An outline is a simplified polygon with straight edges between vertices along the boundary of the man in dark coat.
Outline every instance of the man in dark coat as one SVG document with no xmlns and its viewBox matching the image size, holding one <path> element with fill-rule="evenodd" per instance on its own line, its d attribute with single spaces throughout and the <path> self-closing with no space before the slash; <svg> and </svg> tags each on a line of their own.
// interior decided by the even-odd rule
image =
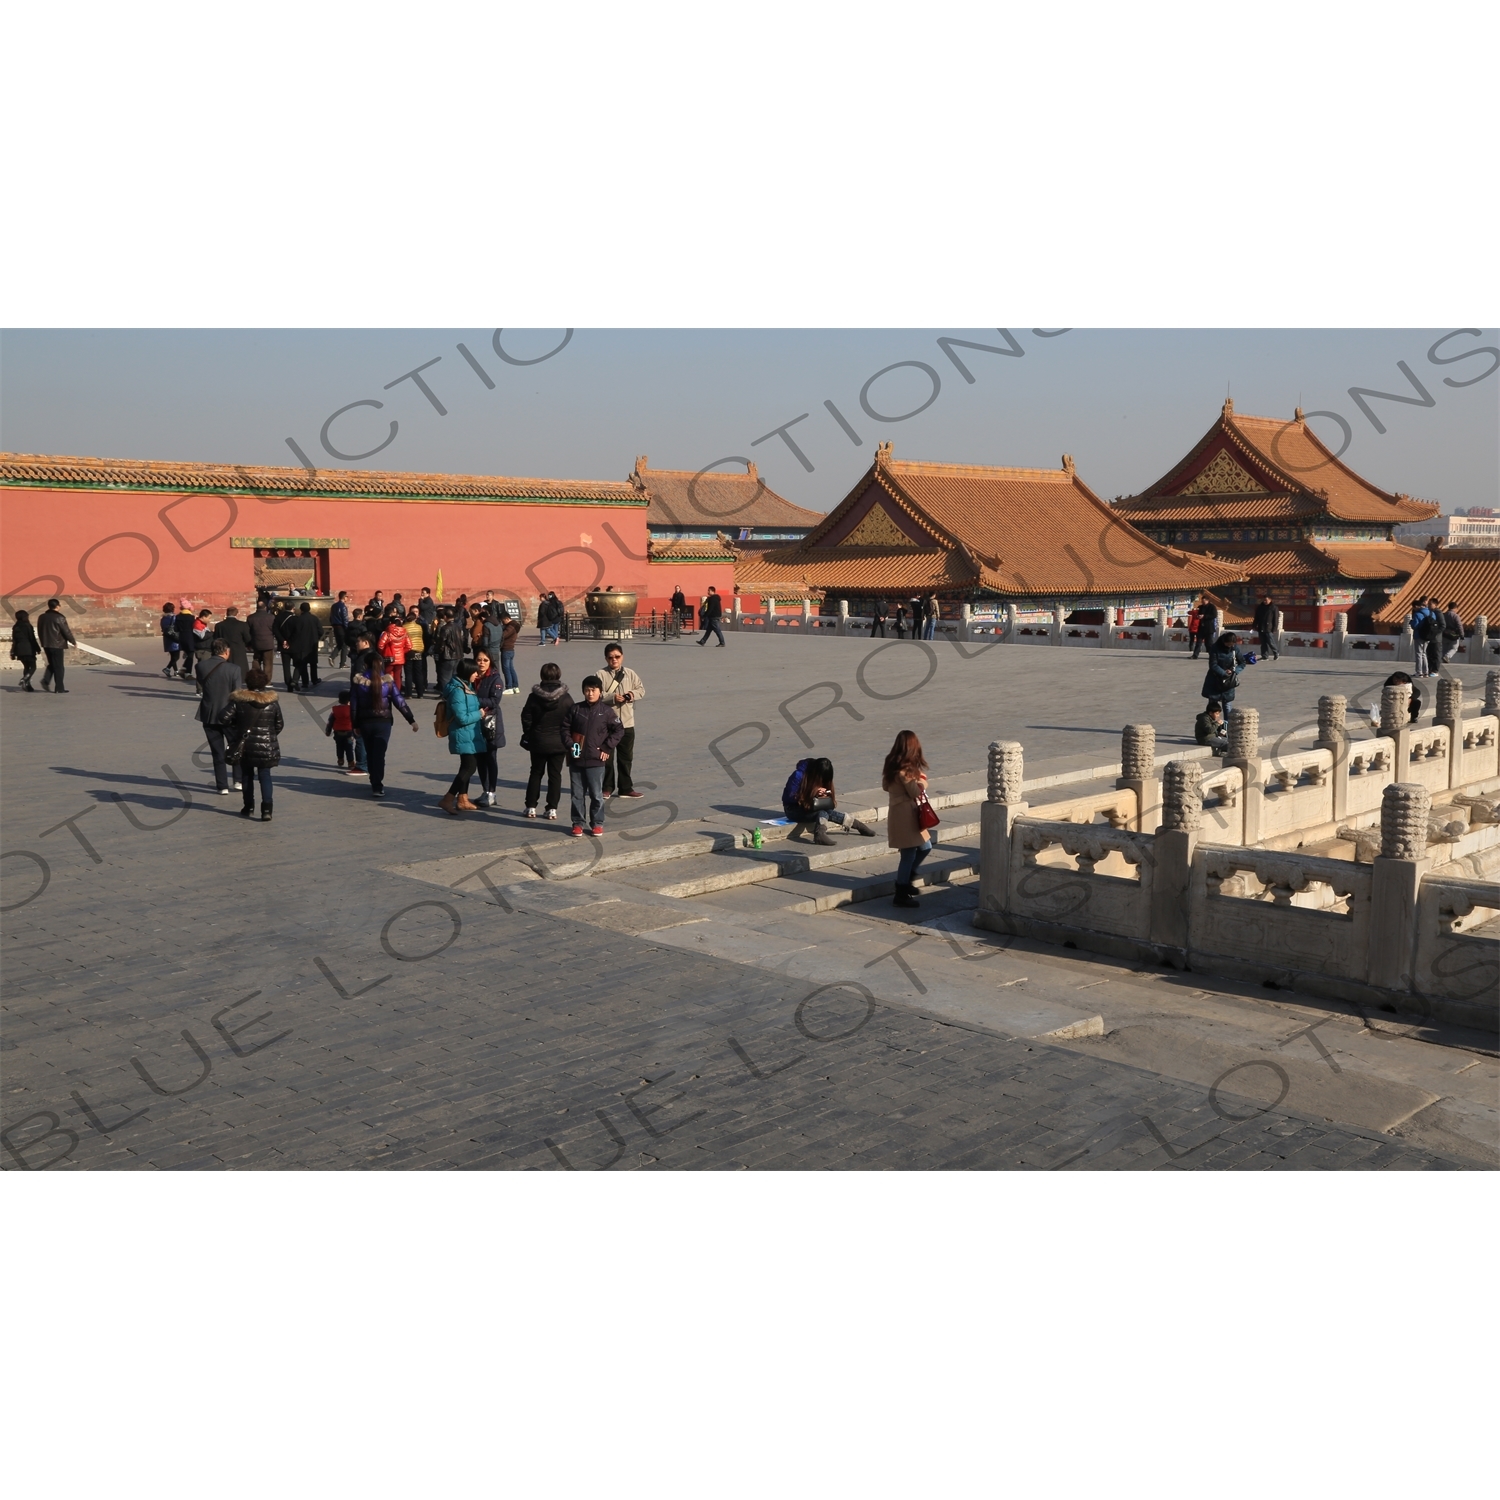
<svg viewBox="0 0 1500 1500">
<path fill-rule="evenodd" d="M 1254 615 L 1253 626 L 1258 635 L 1261 652 L 1274 660 L 1279 659 L 1279 653 L 1274 640 L 1278 612 L 1268 591 L 1263 591 Z"/>
<path fill-rule="evenodd" d="M 48 664 L 43 676 L 42 688 L 45 692 L 50 684 L 56 693 L 68 692 L 64 685 L 64 663 L 66 646 L 76 647 L 77 642 L 65 617 L 60 610 L 60 601 L 54 598 L 48 600 L 47 608 L 38 621 L 35 628 L 37 637 Z"/>
<path fill-rule="evenodd" d="M 272 668 L 277 642 L 275 617 L 265 597 L 261 596 L 258 600 L 256 608 L 246 621 L 250 636 L 250 646 L 255 658 L 255 665 L 269 676 Z"/>
<path fill-rule="evenodd" d="M 330 665 L 336 667 L 345 667 L 348 663 L 348 632 L 351 621 L 346 591 L 340 591 L 330 611 L 330 624 L 332 629 L 337 660 L 331 660 Z"/>
<path fill-rule="evenodd" d="M 1218 636 L 1218 609 L 1212 599 L 1205 593 L 1202 597 L 1199 606 L 1199 621 L 1194 640 L 1193 659 L 1198 659 L 1201 649 L 1208 648 L 1212 657 L 1212 649 Z"/>
<path fill-rule="evenodd" d="M 228 643 L 231 662 L 238 668 L 242 676 L 250 671 L 249 653 L 253 646 L 252 634 L 247 623 L 239 618 L 238 606 L 228 605 L 224 619 L 215 627 L 214 638 Z"/>
<path fill-rule="evenodd" d="M 722 648 L 725 644 L 721 623 L 723 604 L 715 586 L 710 585 L 700 610 L 700 623 L 704 628 L 703 635 L 697 643 L 701 646 L 706 645 L 710 634 L 717 636 L 717 646 Z"/>
<path fill-rule="evenodd" d="M 183 680 L 192 680 L 195 666 L 195 636 L 194 627 L 196 617 L 189 602 L 184 600 L 176 616 L 176 628 L 181 651 L 181 666 L 180 675 Z"/>
<path fill-rule="evenodd" d="M 225 729 L 233 714 L 230 696 L 244 685 L 244 675 L 240 667 L 232 661 L 232 647 L 222 638 L 216 641 L 211 656 L 194 667 L 200 691 L 200 701 L 196 717 L 203 726 L 212 759 L 217 790 L 226 796 L 231 789 L 226 752 Z"/>
<path fill-rule="evenodd" d="M 287 622 L 283 639 L 290 653 L 295 675 L 295 690 L 304 691 L 318 685 L 318 651 L 321 639 L 321 625 L 312 614 L 310 604 L 304 600 L 298 613 Z"/>
<path fill-rule="evenodd" d="M 279 600 L 273 622 L 273 627 L 281 657 L 285 690 L 291 692 L 293 684 L 293 659 L 288 633 L 296 612 L 289 600 Z"/>
</svg>

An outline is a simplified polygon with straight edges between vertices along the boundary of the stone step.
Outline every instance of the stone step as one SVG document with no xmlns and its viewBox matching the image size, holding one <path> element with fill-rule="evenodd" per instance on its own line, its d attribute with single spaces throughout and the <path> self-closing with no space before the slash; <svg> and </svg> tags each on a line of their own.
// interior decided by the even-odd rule
<svg viewBox="0 0 1500 1500">
<path fill-rule="evenodd" d="M 805 841 L 760 850 L 742 849 L 721 850 L 706 857 L 694 856 L 610 871 L 610 879 L 661 895 L 686 898 L 793 877 L 850 864 L 862 864 L 888 856 L 893 870 L 899 853 L 888 849 L 883 840 L 839 833 L 832 848 Z M 977 839 L 980 825 L 974 823 L 940 826 L 944 834 L 939 851 L 968 839 Z"/>
<path fill-rule="evenodd" d="M 893 896 L 900 852 L 887 849 L 875 857 L 838 866 L 800 872 L 756 884 L 722 888 L 692 897 L 693 906 L 720 909 L 747 916 L 787 913 L 811 915 L 855 903 Z M 978 847 L 968 850 L 935 854 L 926 861 L 914 882 L 919 888 L 945 886 L 971 879 L 978 875 L 980 860 Z"/>
</svg>

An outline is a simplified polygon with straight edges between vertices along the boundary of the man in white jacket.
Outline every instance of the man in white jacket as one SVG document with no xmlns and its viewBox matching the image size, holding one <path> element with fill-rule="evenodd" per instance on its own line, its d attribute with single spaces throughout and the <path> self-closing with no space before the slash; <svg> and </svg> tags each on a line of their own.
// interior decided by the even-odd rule
<svg viewBox="0 0 1500 1500">
<path fill-rule="evenodd" d="M 623 649 L 619 642 L 611 642 L 605 647 L 604 701 L 612 703 L 624 727 L 624 734 L 610 759 L 606 762 L 603 789 L 604 797 L 641 798 L 644 794 L 633 789 L 632 773 L 635 732 L 634 705 L 645 697 L 644 682 L 634 670 L 624 665 Z"/>
</svg>

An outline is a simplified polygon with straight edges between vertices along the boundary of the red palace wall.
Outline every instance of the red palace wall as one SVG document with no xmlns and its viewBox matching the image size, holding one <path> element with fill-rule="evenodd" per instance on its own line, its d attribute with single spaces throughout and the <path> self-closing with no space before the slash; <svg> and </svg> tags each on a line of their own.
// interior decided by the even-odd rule
<svg viewBox="0 0 1500 1500">
<path fill-rule="evenodd" d="M 81 637 L 154 630 L 159 607 L 168 598 L 213 607 L 254 603 L 254 551 L 231 545 L 231 538 L 347 538 L 349 547 L 329 550 L 330 587 L 362 603 L 376 588 L 413 597 L 442 573 L 444 599 L 490 591 L 521 600 L 529 624 L 541 594 L 552 589 L 572 607 L 594 585 L 634 590 L 648 611 L 655 592 L 665 607 L 679 570 L 647 565 L 646 505 L 447 501 L 376 501 L 26 488 L 0 488 L 0 603 L 7 613 L 59 595 Z M 724 593 L 732 584 L 732 567 L 722 566 L 726 579 L 710 578 Z"/>
</svg>

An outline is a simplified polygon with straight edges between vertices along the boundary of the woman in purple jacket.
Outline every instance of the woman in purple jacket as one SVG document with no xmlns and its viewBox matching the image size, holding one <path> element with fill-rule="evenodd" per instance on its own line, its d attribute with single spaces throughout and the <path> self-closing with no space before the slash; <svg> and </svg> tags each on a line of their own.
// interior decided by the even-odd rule
<svg viewBox="0 0 1500 1500">
<path fill-rule="evenodd" d="M 355 728 L 365 747 L 371 792 L 374 797 L 382 798 L 386 750 L 393 725 L 394 711 L 399 711 L 416 733 L 417 726 L 414 717 L 394 679 L 385 674 L 385 661 L 378 652 L 372 651 L 365 656 L 364 670 L 353 675 L 351 704 Z"/>
</svg>

